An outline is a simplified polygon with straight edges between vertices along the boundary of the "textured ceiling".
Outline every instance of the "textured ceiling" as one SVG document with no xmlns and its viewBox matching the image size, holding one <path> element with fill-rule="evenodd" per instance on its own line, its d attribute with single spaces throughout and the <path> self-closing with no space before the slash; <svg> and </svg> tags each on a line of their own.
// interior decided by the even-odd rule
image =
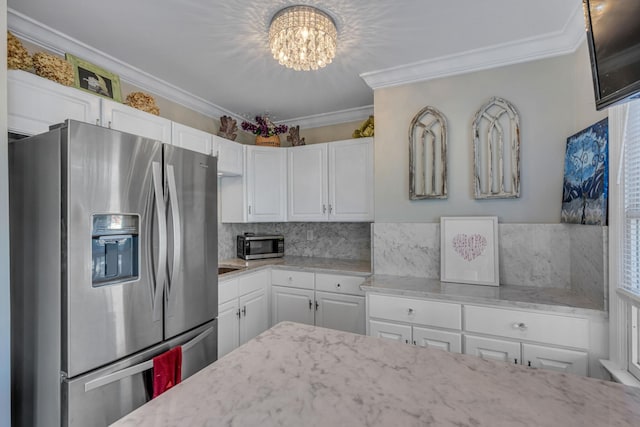
<svg viewBox="0 0 640 427">
<path fill-rule="evenodd" d="M 307 2 L 329 13 L 336 22 L 339 34 L 337 55 L 333 63 L 321 70 L 306 72 L 289 70 L 278 64 L 269 53 L 267 36 L 269 21 L 278 10 L 299 2 L 283 0 L 236 0 L 223 2 L 215 0 L 111 0 L 107 2 L 80 0 L 7 0 L 10 8 L 100 51 L 231 112 L 242 115 L 267 112 L 276 120 L 286 120 L 373 105 L 373 92 L 359 75 L 375 71 L 560 32 L 580 4 L 580 0 L 327 0 Z"/>
</svg>

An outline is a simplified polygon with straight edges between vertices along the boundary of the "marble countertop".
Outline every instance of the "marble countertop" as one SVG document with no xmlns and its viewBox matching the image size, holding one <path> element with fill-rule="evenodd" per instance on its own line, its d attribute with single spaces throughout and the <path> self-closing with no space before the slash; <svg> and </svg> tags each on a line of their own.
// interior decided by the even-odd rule
<svg viewBox="0 0 640 427">
<path fill-rule="evenodd" d="M 501 285 L 496 287 L 442 282 L 436 279 L 431 279 L 384 275 L 372 275 L 365 280 L 361 287 L 364 291 L 404 296 L 431 298 L 466 303 L 480 303 L 501 306 L 553 311 L 561 313 L 603 317 L 607 315 L 602 306 L 603 302 L 594 301 L 572 290 L 555 288 Z"/>
<path fill-rule="evenodd" d="M 219 267 L 236 267 L 241 269 L 235 272 L 227 273 L 220 276 L 224 278 L 230 277 L 235 274 L 254 269 L 265 267 L 272 267 L 293 270 L 320 270 L 326 273 L 354 273 L 366 276 L 371 274 L 371 264 L 369 260 L 351 260 L 315 257 L 304 257 L 286 256 L 281 258 L 274 258 L 268 259 L 247 261 L 237 258 L 219 261 Z"/>
<path fill-rule="evenodd" d="M 614 383 L 545 370 L 536 369 L 410 345 L 313 326 L 284 322 L 268 330 L 165 393 L 115 423 L 116 427 L 225 426 L 490 426 L 640 426 L 640 390 Z"/>
</svg>

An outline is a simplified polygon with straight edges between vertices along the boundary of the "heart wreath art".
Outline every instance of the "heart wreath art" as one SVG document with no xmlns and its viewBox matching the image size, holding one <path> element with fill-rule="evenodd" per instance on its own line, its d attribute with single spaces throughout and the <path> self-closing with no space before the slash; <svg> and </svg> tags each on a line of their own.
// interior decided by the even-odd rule
<svg viewBox="0 0 640 427">
<path fill-rule="evenodd" d="M 456 253 L 466 261 L 471 262 L 483 253 L 487 246 L 487 240 L 482 234 L 473 234 L 469 235 L 462 233 L 463 234 L 458 234 L 453 237 L 452 242 L 453 247 Z"/>
</svg>

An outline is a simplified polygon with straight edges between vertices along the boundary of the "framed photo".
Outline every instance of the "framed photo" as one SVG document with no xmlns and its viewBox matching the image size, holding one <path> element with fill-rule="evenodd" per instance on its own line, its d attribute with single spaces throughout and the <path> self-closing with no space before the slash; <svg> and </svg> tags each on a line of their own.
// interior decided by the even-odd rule
<svg viewBox="0 0 640 427">
<path fill-rule="evenodd" d="M 74 73 L 74 87 L 120 102 L 122 102 L 119 76 L 66 52 L 65 57 L 72 65 Z"/>
<path fill-rule="evenodd" d="M 441 217 L 441 282 L 449 282 L 499 286 L 498 244 L 498 217 Z"/>
</svg>

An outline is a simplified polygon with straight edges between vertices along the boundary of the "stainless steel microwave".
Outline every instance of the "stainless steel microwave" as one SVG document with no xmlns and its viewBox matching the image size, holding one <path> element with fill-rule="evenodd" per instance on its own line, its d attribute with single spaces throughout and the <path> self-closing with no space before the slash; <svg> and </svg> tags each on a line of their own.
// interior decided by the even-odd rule
<svg viewBox="0 0 640 427">
<path fill-rule="evenodd" d="M 237 235 L 237 256 L 242 259 L 249 260 L 283 257 L 284 255 L 284 236 L 280 235 L 258 234 L 246 233 L 242 235 Z"/>
</svg>

